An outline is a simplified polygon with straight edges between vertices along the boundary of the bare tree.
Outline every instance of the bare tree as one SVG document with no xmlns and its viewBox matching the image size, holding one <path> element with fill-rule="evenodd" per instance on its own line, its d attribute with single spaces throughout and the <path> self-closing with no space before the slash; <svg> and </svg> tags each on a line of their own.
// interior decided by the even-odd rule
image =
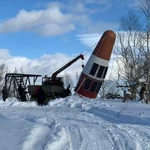
<svg viewBox="0 0 150 150">
<path fill-rule="evenodd" d="M 0 64 L 0 94 L 4 85 L 5 74 L 9 72 L 8 69 L 8 67 L 4 64 Z"/>
<path fill-rule="evenodd" d="M 116 81 L 109 80 L 105 80 L 100 89 L 99 94 L 99 95 L 102 99 L 106 97 L 106 94 L 111 93 L 112 94 L 116 94 L 117 93 L 116 82 Z"/>
<path fill-rule="evenodd" d="M 80 76 L 78 72 L 76 72 L 76 75 L 75 84 L 77 84 Z"/>
<path fill-rule="evenodd" d="M 64 85 L 66 89 L 70 84 L 70 88 L 71 90 L 74 86 L 73 80 L 70 74 L 66 73 L 65 72 L 64 79 Z"/>
<path fill-rule="evenodd" d="M 143 48 L 143 50 L 145 53 L 146 62 L 145 63 L 145 72 L 147 73 L 146 75 L 147 79 L 146 86 L 146 104 L 147 102 L 147 105 L 150 100 L 150 95 L 149 91 L 150 87 L 150 51 L 149 44 L 150 44 L 149 42 L 150 38 L 149 40 L 150 36 L 149 38 L 150 32 L 150 0 L 142 0 L 140 1 L 140 5 L 139 7 L 140 11 L 144 14 L 145 20 L 144 28 L 145 36 L 146 47 Z"/>
<path fill-rule="evenodd" d="M 145 43 L 144 42 L 143 37 L 144 39 L 144 36 L 142 32 L 141 33 L 142 27 L 140 24 L 139 18 L 133 11 L 129 11 L 127 15 L 128 16 L 123 16 L 120 21 L 120 27 L 123 32 L 119 32 L 117 36 L 117 39 L 119 44 L 117 45 L 116 46 L 116 51 L 119 57 L 118 61 L 119 59 L 118 65 L 120 70 L 118 72 L 118 77 L 119 75 L 118 82 L 120 83 L 127 84 L 130 88 L 134 98 L 136 95 L 137 87 L 140 77 L 141 79 L 144 75 L 144 70 L 142 69 L 145 64 L 145 58 L 142 51 Z"/>
</svg>

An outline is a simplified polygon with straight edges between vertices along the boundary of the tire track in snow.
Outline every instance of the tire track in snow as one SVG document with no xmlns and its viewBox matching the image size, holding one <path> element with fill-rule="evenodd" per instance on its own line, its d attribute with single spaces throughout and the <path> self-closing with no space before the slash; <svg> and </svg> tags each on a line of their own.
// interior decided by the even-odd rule
<svg viewBox="0 0 150 150">
<path fill-rule="evenodd" d="M 76 150 L 80 150 L 80 147 L 83 140 L 83 135 L 82 135 L 80 130 L 81 130 L 77 125 L 73 124 L 71 125 L 67 125 L 66 128 L 67 133 L 69 138 L 70 148 L 69 150 L 73 150 L 71 149 Z"/>
<path fill-rule="evenodd" d="M 90 116 L 88 112 L 81 112 L 76 115 L 77 116 L 71 117 L 73 115 L 68 110 L 65 112 L 70 113 L 70 114 L 68 118 L 67 119 L 67 115 L 63 114 L 63 117 L 59 117 L 61 123 L 68 129 L 70 137 L 74 137 L 69 139 L 70 144 L 71 143 L 77 143 L 78 146 L 71 146 L 76 150 L 76 149 L 83 150 L 89 150 L 93 149 L 95 150 L 104 149 L 106 148 L 112 150 L 126 150 L 128 149 L 133 150 L 138 148 L 140 150 L 140 149 L 149 150 L 149 144 L 146 143 L 148 143 L 150 138 L 144 136 L 145 132 L 143 129 L 143 135 L 141 136 L 140 135 L 139 131 L 135 128 L 134 130 L 134 125 L 130 124 L 126 127 L 130 126 L 132 131 L 131 134 L 134 133 L 133 136 L 130 135 L 128 129 L 126 130 L 125 124 L 119 124 L 119 119 L 117 124 L 110 124 L 101 118 L 101 114 L 106 115 L 112 119 L 113 117 L 116 121 L 116 117 L 115 119 L 114 116 L 107 115 L 106 113 L 102 112 L 98 112 L 98 115 L 93 118 L 95 119 L 90 119 L 91 113 Z M 145 143 L 139 142 L 142 138 L 142 136 L 146 138 L 144 139 L 147 139 Z M 79 132 L 80 130 L 80 142 L 76 142 L 79 141 L 79 136 L 77 132 Z M 70 127 L 68 126 L 73 126 L 74 128 L 73 129 L 69 129 Z M 144 147 L 142 146 L 143 144 L 148 146 Z M 138 134 L 138 138 L 134 135 Z M 100 138 L 102 141 L 97 140 Z M 88 122 L 88 117 L 89 119 L 90 122 Z M 94 134 L 95 138 L 92 136 Z M 94 120 L 94 123 L 91 121 Z M 66 125 L 65 121 L 66 122 L 68 123 Z M 75 132 L 75 130 L 79 130 Z M 93 129 L 93 130 L 90 129 L 94 128 Z M 148 131 L 150 134 L 149 130 Z M 92 144 L 95 143 L 97 144 Z"/>
<path fill-rule="evenodd" d="M 31 150 L 29 149 L 38 150 L 105 150 L 103 149 L 112 150 L 150 150 L 150 126 L 143 126 L 131 124 L 122 124 L 122 121 L 115 117 L 117 113 L 106 109 L 90 106 L 85 110 L 77 108 L 59 107 L 47 108 L 49 107 L 43 109 L 39 108 L 34 108 L 30 109 L 26 108 L 20 108 L 16 107 L 6 108 L 0 111 L 5 115 L 14 118 L 21 118 L 33 123 L 33 128 L 30 133 L 27 137 L 23 144 L 23 150 Z"/>
<path fill-rule="evenodd" d="M 100 111 L 98 116 L 93 116 L 92 118 L 92 114 L 87 112 L 78 112 L 75 116 L 73 111 L 73 113 L 68 109 L 61 114 L 63 115 L 59 115 L 58 118 L 51 118 L 51 116 L 50 117 L 48 122 L 47 123 L 50 129 L 51 127 L 53 131 L 53 132 L 48 131 L 51 135 L 51 137 L 47 138 L 47 144 L 43 140 L 43 145 L 45 143 L 44 150 L 56 150 L 54 149 L 61 150 L 95 150 L 105 149 L 112 150 L 125 150 L 130 149 L 128 150 L 133 150 L 138 148 L 138 150 L 150 150 L 148 142 L 150 142 L 150 137 L 147 133 L 150 133 L 150 132 L 149 128 L 140 127 L 139 125 L 139 129 L 138 131 L 136 126 L 134 129 L 134 125 L 116 124 L 109 124 L 103 120 L 100 116 Z M 144 137 L 144 142 L 141 141 L 142 137 Z M 49 114 L 47 111 L 47 116 L 49 116 Z M 111 116 L 107 116 L 111 118 L 113 117 Z M 145 130 L 148 130 L 146 134 Z M 102 138 L 102 141 L 98 140 Z M 55 112 L 57 110 L 54 110 L 54 114 Z M 51 115 L 53 115 L 53 111 L 52 113 Z M 145 145 L 144 147 L 141 145 Z M 134 147 L 134 149 L 131 148 Z"/>
<path fill-rule="evenodd" d="M 112 140 L 113 149 L 111 150 L 121 150 L 119 149 L 124 150 L 132 150 L 131 146 L 132 147 L 135 147 L 135 145 L 132 140 L 132 138 L 127 135 L 125 131 L 124 133 L 123 130 L 119 130 L 117 126 L 119 125 L 111 124 L 113 125 L 109 124 L 109 125 L 105 125 L 104 128 L 105 129 L 107 134 L 108 134 L 108 138 L 109 138 L 111 142 Z"/>
<path fill-rule="evenodd" d="M 150 129 L 147 129 L 149 128 L 138 126 L 138 129 L 136 125 L 120 124 L 119 125 L 113 124 L 114 125 L 108 124 L 110 125 L 105 125 L 104 129 L 108 131 L 108 138 L 109 136 L 112 141 L 113 139 L 114 146 L 115 147 L 109 150 L 114 150 L 131 150 L 149 150 L 150 148 L 150 135 L 146 134 L 149 133 L 150 133 Z M 145 133 L 145 128 L 146 128 L 147 131 Z"/>
<path fill-rule="evenodd" d="M 72 110 L 67 109 L 65 113 L 63 111 L 62 116 L 58 116 L 57 120 L 55 117 L 55 121 L 56 121 L 58 125 L 65 128 L 65 131 L 67 135 L 66 138 L 68 138 L 69 145 L 68 150 L 90 150 L 94 149 L 95 150 L 99 150 L 104 148 L 105 146 L 106 148 L 110 147 L 110 150 L 113 146 L 113 145 L 110 141 L 110 145 L 107 141 L 108 141 L 108 134 L 105 130 L 104 132 L 103 126 L 101 130 L 100 128 L 101 124 L 97 122 L 102 122 L 97 119 L 101 119 L 98 117 L 94 118 L 94 123 L 92 122 L 91 113 L 90 115 L 86 112 L 81 112 L 74 116 L 74 111 L 72 114 Z M 102 141 L 98 140 L 102 137 L 100 136 L 104 136 L 103 138 L 104 140 Z M 52 147 L 53 143 L 50 143 L 48 147 Z M 49 123 L 51 119 L 49 117 L 48 121 Z M 54 143 L 57 142 L 57 138 L 55 142 L 54 140 Z M 61 149 L 57 147 L 56 149 Z M 61 150 L 64 150 L 62 147 Z M 58 142 L 57 145 L 59 145 Z M 52 112 L 51 115 L 53 114 Z M 68 116 L 69 113 L 69 118 Z"/>
<path fill-rule="evenodd" d="M 128 125 L 124 125 L 120 126 L 119 124 L 118 129 L 119 130 L 120 130 L 130 137 L 135 144 L 135 147 L 140 150 L 150 150 L 150 135 L 147 133 L 150 133 L 150 127 L 145 126 L 143 127 L 144 126 L 134 125 L 130 126 Z"/>
</svg>

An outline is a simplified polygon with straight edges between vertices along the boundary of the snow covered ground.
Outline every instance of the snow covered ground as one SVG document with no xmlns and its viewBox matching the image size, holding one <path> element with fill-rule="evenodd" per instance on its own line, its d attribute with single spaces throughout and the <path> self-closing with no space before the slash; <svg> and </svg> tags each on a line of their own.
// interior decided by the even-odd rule
<svg viewBox="0 0 150 150">
<path fill-rule="evenodd" d="M 9 98 L 5 103 L 0 98 L 0 150 L 150 150 L 150 104 L 147 105 L 138 101 L 130 101 L 123 103 L 119 100 L 102 100 L 98 99 L 94 100 L 83 99 L 76 96 L 70 96 L 70 97 L 58 99 L 52 101 L 46 106 L 39 106 L 34 102 L 19 102 L 14 98 Z"/>
</svg>

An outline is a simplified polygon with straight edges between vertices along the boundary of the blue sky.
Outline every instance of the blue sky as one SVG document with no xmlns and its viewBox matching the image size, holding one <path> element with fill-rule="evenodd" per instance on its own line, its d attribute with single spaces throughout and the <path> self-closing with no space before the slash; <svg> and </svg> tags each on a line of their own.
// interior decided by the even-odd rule
<svg viewBox="0 0 150 150">
<path fill-rule="evenodd" d="M 34 66 L 43 67 L 43 65 L 39 66 L 38 62 L 46 58 L 48 59 L 48 55 L 52 59 L 59 54 L 63 56 L 66 60 L 70 59 L 75 55 L 85 52 L 88 48 L 96 43 L 100 39 L 99 35 L 101 35 L 105 30 L 110 29 L 115 31 L 119 31 L 118 24 L 119 20 L 122 16 L 126 14 L 128 10 L 135 9 L 139 2 L 139 0 L 68 0 L 70 1 L 62 0 L 58 1 L 46 0 L 1 0 L 0 4 L 0 56 L 2 57 L 1 62 L 5 61 L 7 65 L 12 65 L 14 69 L 14 67 L 25 67 L 25 72 L 29 66 L 26 66 L 29 63 L 23 64 L 28 61 L 29 61 L 36 65 Z M 61 61 L 60 64 L 62 63 L 62 60 L 58 59 L 57 60 Z M 35 60 L 37 61 L 35 64 Z"/>
</svg>

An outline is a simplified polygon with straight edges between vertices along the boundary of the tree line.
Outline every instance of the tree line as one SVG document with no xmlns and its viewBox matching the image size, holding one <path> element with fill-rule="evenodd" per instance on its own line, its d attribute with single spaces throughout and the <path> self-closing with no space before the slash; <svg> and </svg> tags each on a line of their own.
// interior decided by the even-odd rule
<svg viewBox="0 0 150 150">
<path fill-rule="evenodd" d="M 120 86 L 121 88 L 121 85 L 128 87 L 130 89 L 132 96 L 133 99 L 136 98 L 137 93 L 140 90 L 141 93 L 140 98 L 142 98 L 142 94 L 146 94 L 144 99 L 147 104 L 150 100 L 150 47 L 149 43 L 150 27 L 150 0 L 141 0 L 139 5 L 137 9 L 140 14 L 138 16 L 137 13 L 132 10 L 130 11 L 120 19 L 119 25 L 121 32 L 117 32 L 117 43 L 115 47 L 115 51 L 118 58 L 117 60 L 118 68 L 117 72 L 118 76 L 117 82 Z M 143 91 L 141 90 L 144 89 Z"/>
</svg>

